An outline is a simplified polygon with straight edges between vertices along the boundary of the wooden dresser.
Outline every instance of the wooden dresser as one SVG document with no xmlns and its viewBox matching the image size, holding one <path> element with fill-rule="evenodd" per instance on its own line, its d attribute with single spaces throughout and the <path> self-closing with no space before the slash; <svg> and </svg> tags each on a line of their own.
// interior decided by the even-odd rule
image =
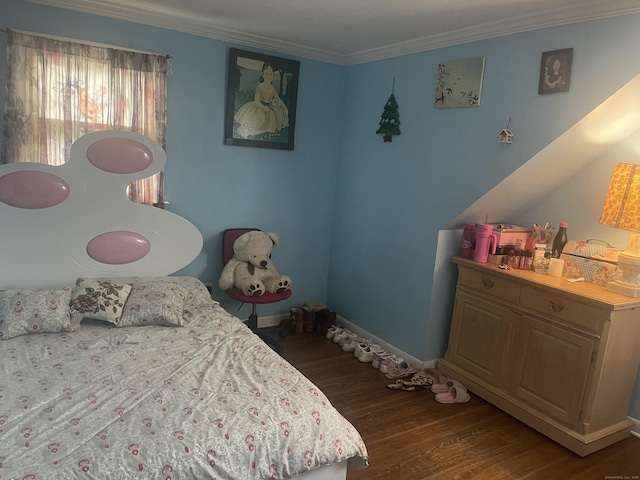
<svg viewBox="0 0 640 480">
<path fill-rule="evenodd" d="M 437 368 L 443 373 L 463 383 L 469 390 L 581 456 L 587 455 L 629 436 L 632 423 L 627 417 L 640 359 L 640 298 L 633 298 L 610 292 L 603 287 L 521 270 L 502 270 L 493 265 L 455 258 L 458 268 L 458 281 L 448 349 Z"/>
</svg>

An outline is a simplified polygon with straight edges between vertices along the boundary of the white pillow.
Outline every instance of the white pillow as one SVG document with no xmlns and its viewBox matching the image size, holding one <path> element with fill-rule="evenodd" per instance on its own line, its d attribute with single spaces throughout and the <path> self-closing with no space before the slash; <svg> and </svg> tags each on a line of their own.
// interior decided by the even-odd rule
<svg viewBox="0 0 640 480">
<path fill-rule="evenodd" d="M 45 333 L 56 333 L 64 331 L 72 331 L 70 319 L 69 303 L 71 295 L 71 289 L 67 287 L 58 289 L 16 289 L 0 290 L 0 339 L 7 339 L 26 334 Z"/>
<path fill-rule="evenodd" d="M 121 283 L 109 280 L 78 278 L 76 282 L 76 286 L 71 299 L 70 308 L 71 315 L 74 322 L 83 318 L 88 318 L 105 321 L 117 325 L 121 322 L 124 307 L 131 290 L 132 286 L 125 283 Z"/>
</svg>

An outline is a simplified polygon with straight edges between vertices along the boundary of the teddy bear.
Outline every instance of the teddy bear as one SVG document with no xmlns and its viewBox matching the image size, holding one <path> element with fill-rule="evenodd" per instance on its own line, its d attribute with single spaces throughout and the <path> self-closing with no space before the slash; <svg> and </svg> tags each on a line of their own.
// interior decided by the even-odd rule
<svg viewBox="0 0 640 480">
<path fill-rule="evenodd" d="M 233 245 L 234 256 L 224 267 L 219 280 L 219 286 L 223 291 L 236 287 L 243 291 L 245 295 L 257 297 L 262 295 L 266 292 L 275 293 L 281 293 L 291 288 L 292 280 L 288 275 L 280 275 L 271 259 L 272 248 L 280 242 L 278 237 L 275 233 L 256 230 L 247 232 L 236 239 Z"/>
</svg>

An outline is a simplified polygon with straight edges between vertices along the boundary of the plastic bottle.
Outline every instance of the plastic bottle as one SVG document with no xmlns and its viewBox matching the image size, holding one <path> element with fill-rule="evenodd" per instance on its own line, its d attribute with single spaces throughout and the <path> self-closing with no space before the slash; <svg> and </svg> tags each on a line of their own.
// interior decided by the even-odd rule
<svg viewBox="0 0 640 480">
<path fill-rule="evenodd" d="M 523 243 L 522 239 L 518 239 L 516 245 L 515 251 L 514 254 L 516 258 L 516 264 L 515 268 L 519 269 L 523 269 L 524 267 L 524 256 Z"/>
<path fill-rule="evenodd" d="M 560 222 L 558 231 L 553 241 L 552 248 L 552 258 L 560 258 L 561 253 L 568 240 L 567 233 L 568 222 Z"/>
<path fill-rule="evenodd" d="M 533 265 L 533 251 L 529 250 L 526 250 L 525 253 L 526 253 L 525 270 L 532 271 L 534 270 Z"/>
</svg>

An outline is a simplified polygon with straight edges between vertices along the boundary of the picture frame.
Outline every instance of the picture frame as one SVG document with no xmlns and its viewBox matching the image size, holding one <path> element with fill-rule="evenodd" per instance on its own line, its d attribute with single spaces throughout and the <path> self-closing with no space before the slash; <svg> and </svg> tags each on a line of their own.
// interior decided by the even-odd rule
<svg viewBox="0 0 640 480">
<path fill-rule="evenodd" d="M 225 144 L 229 145 L 294 150 L 294 141 L 298 83 L 300 62 L 284 58 L 231 48 L 229 52 L 227 82 L 226 116 L 225 121 Z"/>
<path fill-rule="evenodd" d="M 538 94 L 547 94 L 564 92 L 568 92 L 570 88 L 572 63 L 573 52 L 573 48 L 567 48 L 558 50 L 549 51 L 541 53 L 541 58 L 539 82 Z"/>
<path fill-rule="evenodd" d="M 439 109 L 465 107 L 479 107 L 481 98 L 482 87 L 485 64 L 485 56 L 472 58 L 442 62 L 438 63 L 436 86 L 433 108 Z"/>
</svg>

